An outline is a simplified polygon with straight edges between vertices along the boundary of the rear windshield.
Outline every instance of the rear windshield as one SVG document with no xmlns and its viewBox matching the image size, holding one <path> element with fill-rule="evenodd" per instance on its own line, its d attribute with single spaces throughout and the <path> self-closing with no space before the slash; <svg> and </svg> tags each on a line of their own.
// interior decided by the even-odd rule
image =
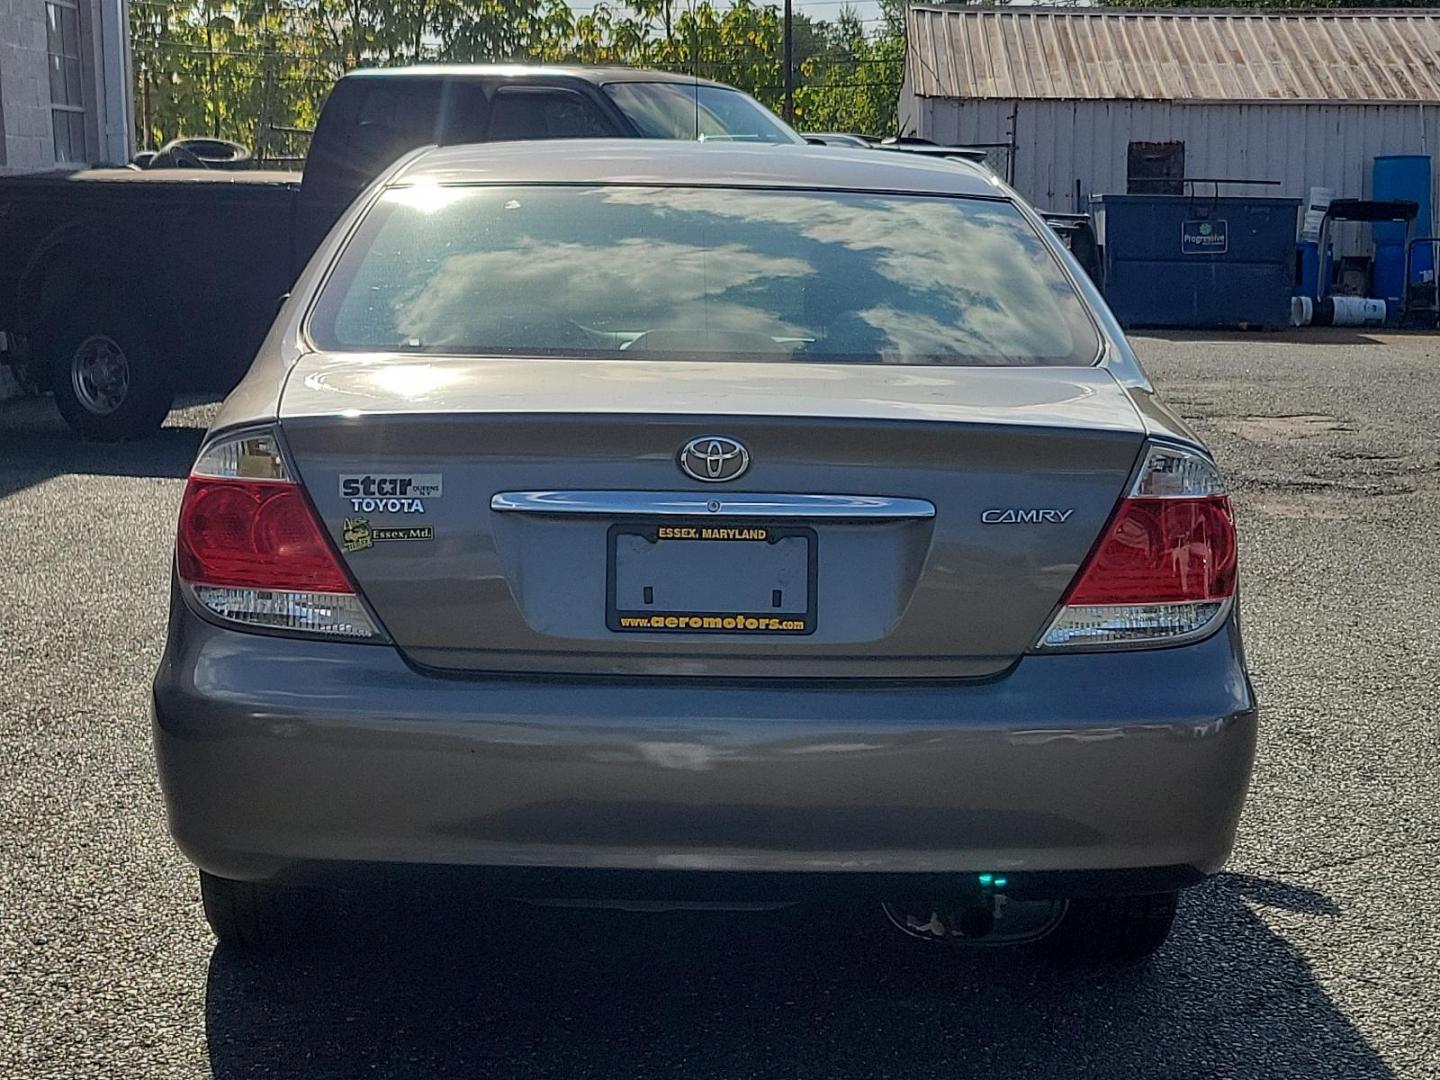
<svg viewBox="0 0 1440 1080">
<path fill-rule="evenodd" d="M 392 189 L 383 195 L 354 235 L 316 305 L 309 333 L 324 349 L 485 355 L 963 365 L 1090 364 L 1099 352 L 1096 331 L 1059 265 L 1027 219 L 1009 202 L 985 199 L 715 188 L 618 186 L 443 186 L 431 183 Z"/>
<path fill-rule="evenodd" d="M 800 143 L 804 140 L 755 99 L 737 90 L 707 85 L 666 82 L 627 82 L 605 84 L 604 91 L 637 127 L 642 136 L 661 139 L 779 143 Z"/>
</svg>

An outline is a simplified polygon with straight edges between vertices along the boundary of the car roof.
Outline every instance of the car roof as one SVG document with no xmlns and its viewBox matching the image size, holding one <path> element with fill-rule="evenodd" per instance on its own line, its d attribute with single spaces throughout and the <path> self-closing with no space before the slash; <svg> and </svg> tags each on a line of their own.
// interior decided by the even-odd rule
<svg viewBox="0 0 1440 1080">
<path fill-rule="evenodd" d="M 587 139 L 478 144 L 432 148 L 411 159 L 389 182 L 408 185 L 419 181 L 446 183 L 539 183 L 773 187 L 970 195 L 1000 197 L 1008 195 L 990 171 L 966 161 L 834 146 L 626 139 Z"/>
<path fill-rule="evenodd" d="M 614 65 L 442 64 L 360 69 L 344 75 L 345 80 L 412 77 L 458 79 L 508 79 L 524 77 L 565 77 L 579 79 L 598 84 L 618 82 L 660 82 L 695 84 L 735 89 L 725 84 L 687 74 Z"/>
</svg>

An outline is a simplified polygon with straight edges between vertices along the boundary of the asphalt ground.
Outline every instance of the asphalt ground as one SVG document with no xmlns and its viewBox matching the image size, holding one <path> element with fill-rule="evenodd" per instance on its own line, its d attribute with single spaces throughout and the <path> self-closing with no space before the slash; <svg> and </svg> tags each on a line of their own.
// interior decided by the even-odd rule
<svg viewBox="0 0 1440 1080">
<path fill-rule="evenodd" d="M 1147 966 L 1126 973 L 1077 972 L 1010 951 L 935 952 L 818 909 L 660 915 L 442 903 L 401 911 L 391 932 L 337 951 L 261 961 L 217 949 L 202 920 L 194 874 L 167 838 L 148 744 L 147 686 L 162 644 L 173 521 L 183 477 L 213 405 L 177 410 L 161 438 L 118 448 L 74 442 L 42 401 L 0 405 L 0 642 L 0 1077 L 87 1077 L 927 1077 L 1440 1077 L 1440 732 L 1440 338 L 1333 335 L 1142 338 L 1138 346 L 1167 398 L 1211 441 L 1232 479 L 1241 527 L 1246 631 L 1264 725 L 1253 790 L 1230 871 L 1185 895 L 1173 941 Z"/>
</svg>

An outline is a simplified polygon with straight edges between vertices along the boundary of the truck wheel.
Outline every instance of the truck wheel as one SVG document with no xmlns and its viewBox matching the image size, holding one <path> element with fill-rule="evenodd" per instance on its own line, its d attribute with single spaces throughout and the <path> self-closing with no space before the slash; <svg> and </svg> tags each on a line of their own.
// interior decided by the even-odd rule
<svg viewBox="0 0 1440 1080">
<path fill-rule="evenodd" d="M 326 926 L 325 909 L 326 894 L 323 890 L 289 887 L 267 882 L 240 881 L 221 878 L 200 870 L 199 875 L 203 907 L 207 921 L 220 942 L 236 949 L 253 952 L 268 952 L 312 942 Z"/>
<path fill-rule="evenodd" d="M 1096 964 L 1127 964 L 1141 961 L 1157 950 L 1168 938 L 1177 908 L 1178 892 L 1160 894 L 1072 900 L 1056 929 L 1039 943 L 1041 948 L 1052 955 L 1068 960 Z"/>
<path fill-rule="evenodd" d="M 130 314 L 105 307 L 74 313 L 49 335 L 50 383 L 59 412 L 71 428 L 85 438 L 108 442 L 145 436 L 159 428 L 174 401 L 173 381 L 142 326 Z"/>
</svg>

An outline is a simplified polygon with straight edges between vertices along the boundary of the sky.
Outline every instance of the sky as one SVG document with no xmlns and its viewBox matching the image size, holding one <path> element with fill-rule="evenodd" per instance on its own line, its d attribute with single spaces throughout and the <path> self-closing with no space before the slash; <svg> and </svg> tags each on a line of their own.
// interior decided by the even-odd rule
<svg viewBox="0 0 1440 1080">
<path fill-rule="evenodd" d="M 843 0 L 792 0 L 794 10 L 815 19 L 831 19 L 837 14 L 843 5 Z M 865 2 L 856 2 L 849 4 L 856 9 L 862 19 L 867 21 L 867 26 L 873 26 L 878 22 L 880 11 L 878 4 L 872 0 L 865 0 Z"/>
</svg>

